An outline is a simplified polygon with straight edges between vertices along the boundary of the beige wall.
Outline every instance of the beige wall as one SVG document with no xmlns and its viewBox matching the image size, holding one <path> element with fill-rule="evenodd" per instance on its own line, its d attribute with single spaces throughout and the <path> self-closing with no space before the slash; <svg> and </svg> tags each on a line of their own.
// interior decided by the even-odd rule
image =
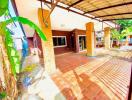
<svg viewBox="0 0 132 100">
<path fill-rule="evenodd" d="M 38 0 L 15 0 L 17 8 L 19 15 L 20 16 L 27 18 L 34 22 L 35 24 L 39 25 L 38 18 L 38 14 L 37 9 L 38 11 L 39 2 L 36 1 Z M 30 28 L 26 25 L 22 25 L 24 26 L 24 29 L 26 33 L 29 37 L 33 35 L 34 34 L 34 30 Z"/>
<path fill-rule="evenodd" d="M 72 12 L 69 12 L 66 10 L 56 7 L 52 14 L 51 15 L 51 24 L 52 30 L 55 30 L 70 31 L 76 28 L 84 30 L 86 30 L 85 24 L 88 22 L 94 22 L 95 27 L 94 25 L 96 31 L 102 30 L 102 22 L 97 22 L 99 21 L 92 20 L 86 17 L 76 14 Z M 17 4 L 17 9 L 18 7 L 19 13 L 20 15 L 28 18 L 33 21 L 37 24 L 38 24 L 37 9 L 41 7 L 40 4 L 40 2 L 36 0 L 15 0 Z M 104 29 L 104 27 L 108 27 L 108 25 L 104 24 L 103 27 Z M 46 9 L 49 9 L 45 6 L 42 6 Z M 114 24 L 110 23 L 108 24 L 112 24 L 110 25 L 115 26 Z M 26 28 L 26 31 L 30 32 L 29 28 L 28 31 Z"/>
</svg>

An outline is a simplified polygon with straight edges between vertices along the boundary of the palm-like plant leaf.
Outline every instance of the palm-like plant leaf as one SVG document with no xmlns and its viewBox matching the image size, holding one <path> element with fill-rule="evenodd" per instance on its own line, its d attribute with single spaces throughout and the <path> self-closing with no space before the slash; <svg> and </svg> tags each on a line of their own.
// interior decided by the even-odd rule
<svg viewBox="0 0 132 100">
<path fill-rule="evenodd" d="M 6 39 L 5 43 L 7 51 L 8 56 L 12 67 L 11 66 L 12 72 L 14 75 L 15 77 L 17 72 L 18 74 L 19 72 L 20 62 L 19 58 L 17 54 L 17 52 L 15 48 L 14 49 L 12 45 L 13 43 L 12 38 L 10 34 L 10 33 L 6 27 L 7 25 L 13 22 L 16 22 L 17 21 L 23 24 L 27 24 L 28 25 L 37 31 L 38 34 L 42 40 L 46 41 L 46 37 L 43 32 L 39 29 L 39 27 L 29 20 L 25 18 L 21 17 L 14 17 L 10 19 L 2 22 L 0 24 L 0 34 L 1 34 L 5 35 Z"/>
<path fill-rule="evenodd" d="M 124 39 L 124 37 L 131 35 L 132 35 L 132 27 L 129 27 L 127 28 L 120 33 L 115 29 L 112 29 L 111 33 L 112 32 L 111 34 L 113 39 L 115 39 L 119 41 L 122 41 L 120 40 Z"/>
<path fill-rule="evenodd" d="M 13 22 L 16 22 L 17 21 L 23 24 L 27 24 L 28 25 L 37 31 L 38 34 L 42 40 L 46 41 L 47 40 L 45 34 L 41 31 L 39 27 L 31 21 L 26 18 L 20 17 L 12 17 L 12 18 L 3 22 L 4 24 L 3 25 L 7 26 L 9 24 Z"/>
<path fill-rule="evenodd" d="M 0 0 L 0 16 L 2 16 L 8 9 L 8 0 Z"/>
</svg>

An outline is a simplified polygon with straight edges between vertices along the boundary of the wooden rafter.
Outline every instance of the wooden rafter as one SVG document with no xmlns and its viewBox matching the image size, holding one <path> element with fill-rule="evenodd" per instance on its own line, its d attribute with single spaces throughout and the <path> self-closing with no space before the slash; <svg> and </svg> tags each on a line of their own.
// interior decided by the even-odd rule
<svg viewBox="0 0 132 100">
<path fill-rule="evenodd" d="M 57 7 L 70 11 L 75 13 L 89 18 L 93 19 L 95 18 L 87 15 L 85 15 L 81 13 L 67 8 L 60 5 L 56 5 Z M 44 2 L 48 4 L 51 4 L 51 2 L 45 0 Z M 95 20 L 100 21 L 102 20 L 95 19 Z M 39 0 L 37 1 L 41 1 L 43 0 Z"/>
<path fill-rule="evenodd" d="M 51 0 L 51 10 L 49 14 L 44 21 L 45 25 L 47 21 L 47 19 L 48 19 L 55 8 L 60 0 L 56 0 L 55 4 L 54 1 L 55 0 Z M 46 0 L 43 1 L 46 2 Z"/>
<path fill-rule="evenodd" d="M 83 16 L 89 18 L 96 20 L 100 22 L 103 21 L 101 19 L 97 19 L 93 17 L 86 15 L 84 15 L 84 14 L 71 9 L 69 9 L 63 6 L 57 4 L 56 6 L 62 9 L 67 10 L 72 12 Z M 49 1 L 44 0 L 46 2 L 44 3 L 51 4 L 51 2 Z M 112 26 L 111 25 L 105 22 L 102 22 L 110 26 L 111 28 Z M 38 0 L 38 1 L 42 1 L 43 0 Z"/>
<path fill-rule="evenodd" d="M 132 20 L 132 16 L 131 18 L 124 18 L 112 19 L 106 19 L 102 21 L 106 21 L 119 20 Z"/>
<path fill-rule="evenodd" d="M 132 4 L 132 2 L 126 2 L 128 3 L 124 3 L 115 5 L 110 6 L 97 9 L 85 12 L 84 14 L 89 13 L 91 13 L 102 10 L 112 8 L 121 6 L 128 5 Z"/>
<path fill-rule="evenodd" d="M 85 0 L 78 0 L 78 1 L 70 5 L 69 6 L 68 8 L 67 6 L 68 10 L 71 6 L 72 8 L 73 6 L 78 4 L 84 1 Z"/>
<path fill-rule="evenodd" d="M 54 0 L 50 0 L 51 4 L 51 8 L 53 6 Z"/>
<path fill-rule="evenodd" d="M 129 13 L 120 13 L 107 15 L 99 16 L 94 17 L 96 18 L 107 17 L 112 16 L 121 15 L 125 15 L 132 14 L 132 12 L 127 12 Z"/>
</svg>

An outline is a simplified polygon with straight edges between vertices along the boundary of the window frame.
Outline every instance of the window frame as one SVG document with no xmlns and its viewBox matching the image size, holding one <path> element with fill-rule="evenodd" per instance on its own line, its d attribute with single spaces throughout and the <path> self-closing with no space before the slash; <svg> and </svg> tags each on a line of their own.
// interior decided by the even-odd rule
<svg viewBox="0 0 132 100">
<path fill-rule="evenodd" d="M 54 38 L 61 38 L 61 37 L 65 38 L 65 45 L 62 45 L 54 46 L 54 42 L 53 44 L 54 48 L 63 47 L 67 47 L 67 40 L 66 36 L 52 36 L 52 40 Z"/>
</svg>

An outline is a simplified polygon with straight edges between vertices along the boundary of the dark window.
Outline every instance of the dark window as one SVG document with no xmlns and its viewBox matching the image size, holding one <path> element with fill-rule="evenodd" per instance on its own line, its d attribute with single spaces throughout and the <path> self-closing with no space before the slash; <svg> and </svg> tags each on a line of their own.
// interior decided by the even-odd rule
<svg viewBox="0 0 132 100">
<path fill-rule="evenodd" d="M 56 42 L 58 42 L 57 39 L 58 38 L 53 38 L 53 42 L 54 46 L 57 46 L 58 43 Z"/>
<path fill-rule="evenodd" d="M 55 47 L 60 46 L 66 46 L 66 37 L 64 36 L 57 36 L 59 37 L 55 36 L 57 37 L 53 37 L 53 43 Z"/>
</svg>

